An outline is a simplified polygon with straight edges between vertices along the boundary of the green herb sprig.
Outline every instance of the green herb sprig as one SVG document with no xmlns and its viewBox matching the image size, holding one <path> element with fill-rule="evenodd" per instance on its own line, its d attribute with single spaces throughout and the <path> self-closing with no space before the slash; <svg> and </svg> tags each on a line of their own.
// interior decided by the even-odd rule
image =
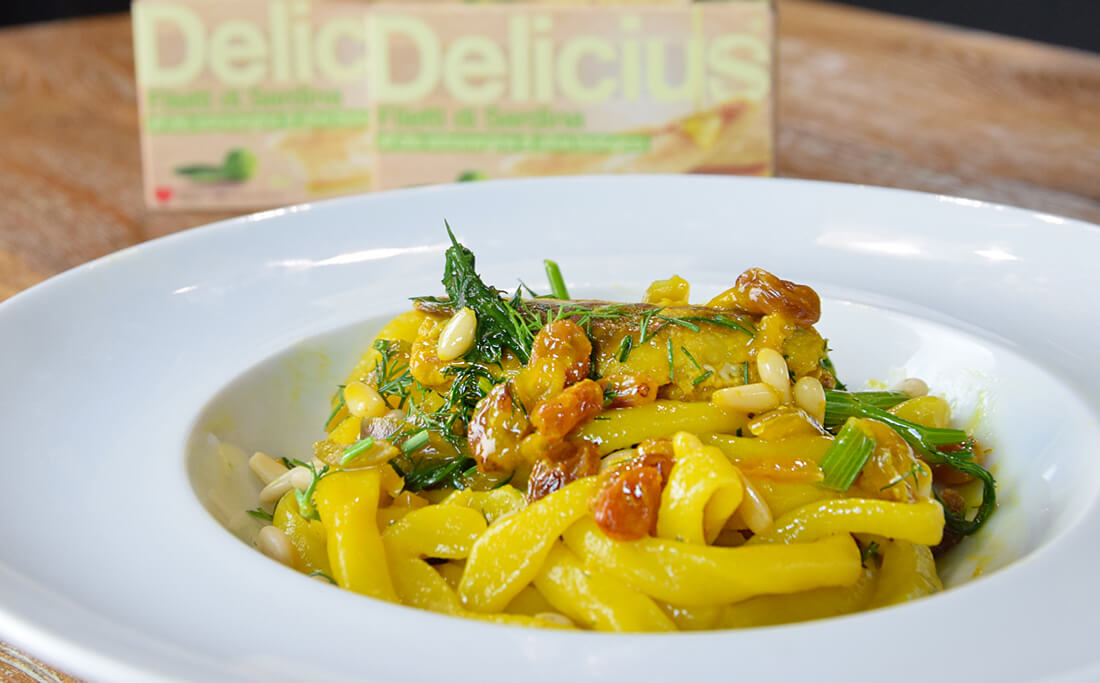
<svg viewBox="0 0 1100 683">
<path fill-rule="evenodd" d="M 931 464 L 943 464 L 980 480 L 983 488 L 982 500 L 973 519 L 967 519 L 964 514 L 953 513 L 945 506 L 946 525 L 952 531 L 962 535 L 972 534 L 979 530 L 993 513 L 996 505 L 996 482 L 991 473 L 973 460 L 974 454 L 968 437 L 964 430 L 925 427 L 892 414 L 872 403 L 877 398 L 869 398 L 867 403 L 857 394 L 839 391 L 826 391 L 826 424 L 836 424 L 851 417 L 863 417 L 877 420 L 890 426 L 907 442 L 922 459 Z M 939 450 L 946 446 L 958 446 L 957 450 L 949 451 Z M 886 392 L 869 392 L 879 399 Z"/>
<path fill-rule="evenodd" d="M 259 507 L 245 511 L 251 516 L 260 520 L 269 522 L 273 521 L 273 515 L 260 507 Z"/>
<path fill-rule="evenodd" d="M 399 342 L 391 340 L 377 339 L 372 346 L 380 355 L 379 361 L 375 367 L 375 383 L 379 394 L 383 397 L 392 396 L 398 399 L 398 407 L 403 408 L 409 397 L 409 391 L 413 382 L 413 378 L 408 364 L 398 360 Z"/>
<path fill-rule="evenodd" d="M 330 431 L 334 427 L 333 422 L 334 419 L 340 411 L 346 404 L 343 391 L 346 385 L 338 385 L 338 398 L 337 402 L 327 418 L 325 422 L 325 432 Z"/>
<path fill-rule="evenodd" d="M 465 488 L 464 479 L 472 468 L 476 470 L 476 460 L 467 456 L 461 456 L 448 459 L 428 458 L 410 458 L 405 456 L 400 463 L 396 459 L 390 463 L 399 476 L 404 477 L 404 490 L 415 492 L 447 486 L 457 489 Z"/>
<path fill-rule="evenodd" d="M 320 518 L 312 499 L 316 486 L 320 479 L 326 475 L 330 469 L 328 465 L 324 465 L 319 472 L 312 463 L 306 463 L 299 460 L 293 460 L 292 463 L 296 466 L 303 466 L 310 470 L 312 478 L 310 483 L 305 491 L 294 489 L 294 493 L 298 506 L 300 516 L 306 519 L 320 520 Z"/>
<path fill-rule="evenodd" d="M 452 245 L 446 250 L 444 272 L 442 283 L 449 297 L 446 303 L 456 311 L 467 306 L 476 313 L 478 322 L 474 345 L 466 357 L 472 360 L 489 363 L 498 363 L 505 348 L 511 350 L 525 365 L 529 359 L 535 332 L 541 327 L 536 317 L 529 314 L 518 290 L 509 301 L 502 298 L 503 292 L 487 285 L 475 271 L 475 258 L 472 252 L 457 241 L 449 225 L 445 223 Z"/>
</svg>

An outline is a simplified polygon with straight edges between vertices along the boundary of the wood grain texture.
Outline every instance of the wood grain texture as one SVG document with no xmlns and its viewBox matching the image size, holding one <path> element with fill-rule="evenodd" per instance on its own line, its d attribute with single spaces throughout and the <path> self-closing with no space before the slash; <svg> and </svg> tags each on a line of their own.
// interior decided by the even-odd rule
<svg viewBox="0 0 1100 683">
<path fill-rule="evenodd" d="M 822 3 L 780 0 L 780 125 L 777 166 L 780 175 L 909 188 L 1000 202 L 1100 222 L 1100 56 Z M 225 212 L 149 212 L 142 203 L 132 50 L 128 16 L 119 15 L 0 30 L 0 283 L 1 299 L 37 281 L 125 246 L 232 215 Z"/>
<path fill-rule="evenodd" d="M 780 123 L 778 168 L 780 175 L 900 187 L 1005 203 L 1100 223 L 1100 56 L 833 5 L 789 1 L 780 3 Z"/>
<path fill-rule="evenodd" d="M 1100 223 L 1100 56 L 815 2 L 780 0 L 780 125 L 777 166 L 780 175 L 907 188 L 1001 202 Z M 232 215 L 224 212 L 148 212 L 142 202 L 132 49 L 128 16 L 121 15 L 0 30 L 0 301 L 54 274 L 129 245 Z M 14 681 L 44 680 L 21 655 L 1 646 L 0 678 Z"/>
</svg>

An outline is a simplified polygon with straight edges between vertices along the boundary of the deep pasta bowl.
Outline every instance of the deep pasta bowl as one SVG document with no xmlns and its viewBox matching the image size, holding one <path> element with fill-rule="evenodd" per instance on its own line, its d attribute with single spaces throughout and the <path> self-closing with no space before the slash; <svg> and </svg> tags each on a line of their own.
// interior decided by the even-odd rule
<svg viewBox="0 0 1100 683">
<path fill-rule="evenodd" d="M 78 676 L 99 680 L 503 681 L 508 680 L 669 680 L 720 675 L 765 680 L 846 679 L 924 680 L 933 669 L 955 680 L 1094 680 L 1100 669 L 1092 638 L 1100 589 L 1090 569 L 1098 563 L 1100 368 L 1094 349 L 1100 326 L 1087 301 L 1100 284 L 1091 256 L 1100 252 L 1100 228 L 1077 221 L 949 197 L 811 182 L 694 177 L 624 177 L 510 181 L 427 188 L 308 205 L 259 214 L 151 242 L 75 269 L 0 304 L 0 447 L 9 469 L 0 486 L 7 512 L 0 520 L 0 636 Z M 445 218 L 479 255 L 479 269 L 489 282 L 539 284 L 543 257 L 559 261 L 574 295 L 634 300 L 649 281 L 679 272 L 702 295 L 722 289 L 744 268 L 758 265 L 818 289 L 825 303 L 821 324 L 841 375 L 851 384 L 917 375 L 944 394 L 992 448 L 1001 509 L 944 572 L 947 590 L 928 599 L 857 615 L 779 627 L 669 635 L 617 635 L 546 631 L 459 620 L 375 601 L 300 576 L 245 544 L 257 483 L 250 481 L 229 445 L 296 458 L 319 435 L 330 393 L 386 318 L 407 308 L 409 295 L 438 293 Z"/>
</svg>

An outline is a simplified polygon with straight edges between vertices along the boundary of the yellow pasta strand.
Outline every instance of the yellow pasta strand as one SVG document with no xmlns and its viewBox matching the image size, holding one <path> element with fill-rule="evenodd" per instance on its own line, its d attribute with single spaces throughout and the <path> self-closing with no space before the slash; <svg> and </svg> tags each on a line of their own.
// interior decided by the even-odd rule
<svg viewBox="0 0 1100 683">
<path fill-rule="evenodd" d="M 547 601 L 545 597 L 532 585 L 527 585 L 509 603 L 505 609 L 505 613 L 532 616 L 542 613 L 556 611 L 555 607 Z"/>
<path fill-rule="evenodd" d="M 396 591 L 404 604 L 414 607 L 452 616 L 477 619 L 494 623 L 541 628 L 568 628 L 560 624 L 536 618 L 532 615 L 499 613 L 493 614 L 481 614 L 469 611 L 463 608 L 457 595 L 447 582 L 433 567 L 422 559 L 404 557 L 390 560 L 390 566 Z"/>
<path fill-rule="evenodd" d="M 683 631 L 690 631 L 714 629 L 717 621 L 721 615 L 722 606 L 714 605 L 688 607 L 672 605 L 663 602 L 658 605 L 673 622 L 677 629 Z"/>
<path fill-rule="evenodd" d="M 598 477 L 587 477 L 573 482 L 525 508 L 494 523 L 475 543 L 468 558 L 466 569 L 459 587 L 459 593 L 466 607 L 479 612 L 499 612 L 539 571 L 553 543 L 564 530 L 588 512 L 588 502 L 598 483 Z"/>
<path fill-rule="evenodd" d="M 448 561 L 434 566 L 434 569 L 445 579 L 447 584 L 456 591 L 465 567 L 465 561 L 460 560 Z"/>
<path fill-rule="evenodd" d="M 391 601 L 398 601 L 390 578 L 386 556 L 376 520 L 381 478 L 377 468 L 359 470 L 336 472 L 323 477 L 318 481 L 314 497 L 314 502 L 326 531 L 327 551 L 333 577 L 341 587 L 368 596 Z"/>
<path fill-rule="evenodd" d="M 765 502 L 776 517 L 781 517 L 791 511 L 818 501 L 838 498 L 839 494 L 816 484 L 796 483 L 775 481 L 764 478 L 752 478 L 753 484 L 763 497 Z"/>
<path fill-rule="evenodd" d="M 905 541 L 880 541 L 880 554 L 882 558 L 882 565 L 877 589 L 871 602 L 872 607 L 881 607 L 900 603 L 939 592 L 943 589 L 930 548 Z"/>
<path fill-rule="evenodd" d="M 361 428 L 361 418 L 352 415 L 348 415 L 334 426 L 328 436 L 329 440 L 336 444 L 343 445 L 350 445 L 359 440 Z"/>
<path fill-rule="evenodd" d="M 474 491 L 470 489 L 455 491 L 442 500 L 440 504 L 465 506 L 476 510 L 482 514 L 487 522 L 491 524 L 496 520 L 520 510 L 526 507 L 526 501 L 523 493 L 513 486 L 506 485 L 487 491 Z"/>
<path fill-rule="evenodd" d="M 424 560 L 414 557 L 402 556 L 394 552 L 389 559 L 389 565 L 395 591 L 403 604 L 440 613 L 458 616 L 463 616 L 465 612 L 457 595 L 438 572 Z"/>
<path fill-rule="evenodd" d="M 760 596 L 726 606 L 722 608 L 713 628 L 740 628 L 800 622 L 852 613 L 866 608 L 876 587 L 877 572 L 869 568 L 862 570 L 857 581 L 852 586 L 820 588 L 791 594 Z"/>
<path fill-rule="evenodd" d="M 567 546 L 588 564 L 603 569 L 643 593 L 661 601 L 684 606 L 701 606 L 738 601 L 762 594 L 795 592 L 819 587 L 852 585 L 858 578 L 861 570 L 859 547 L 849 534 L 840 534 L 810 543 L 782 545 L 778 544 L 731 548 L 699 545 L 651 537 L 629 542 L 613 541 L 603 534 L 589 517 L 575 524 L 563 534 Z"/>
<path fill-rule="evenodd" d="M 563 629 L 570 630 L 574 627 L 536 617 L 519 614 L 498 613 L 492 614 L 484 614 L 466 611 L 462 616 L 498 624 L 550 629 Z"/>
<path fill-rule="evenodd" d="M 730 462 L 718 449 L 704 446 L 698 438 L 685 432 L 678 432 L 673 438 L 674 462 L 668 481 L 662 493 L 656 533 L 659 537 L 700 544 L 713 542 L 743 499 L 743 486 L 739 474 Z"/>
<path fill-rule="evenodd" d="M 658 400 L 645 405 L 609 410 L 600 413 L 600 419 L 590 422 L 578 430 L 578 436 L 597 443 L 601 456 L 625 448 L 649 438 L 669 437 L 680 431 L 695 433 L 720 432 L 733 432 L 747 424 L 747 417 L 742 414 L 727 412 L 707 402 L 684 402 L 668 400 Z"/>
<path fill-rule="evenodd" d="M 944 516 L 942 506 L 935 500 L 907 503 L 861 498 L 850 498 L 815 502 L 792 511 L 777 520 L 772 530 L 750 539 L 749 544 L 805 542 L 841 532 L 875 534 L 928 546 L 938 544 L 942 538 Z"/>
<path fill-rule="evenodd" d="M 817 463 L 834 440 L 826 436 L 798 435 L 781 439 L 765 440 L 757 438 L 732 436 L 725 434 L 708 434 L 701 439 L 705 444 L 717 447 L 736 464 L 750 465 L 754 462 L 769 459 L 793 459 L 798 458 Z"/>
<path fill-rule="evenodd" d="M 286 534 L 295 550 L 293 565 L 295 569 L 303 573 L 318 571 L 331 575 L 326 545 L 326 534 L 324 526 L 320 521 L 304 519 L 299 513 L 299 507 L 293 491 L 289 491 L 281 497 L 274 510 L 272 523 Z"/>
<path fill-rule="evenodd" d="M 555 542 L 545 563 L 534 579 L 534 585 L 550 604 L 574 621 L 588 628 L 604 631 L 628 632 L 667 631 L 675 630 L 675 626 L 652 600 L 602 572 L 587 570 L 577 557 L 559 542 Z"/>
<path fill-rule="evenodd" d="M 415 557 L 423 556 L 436 558 L 461 559 L 467 557 L 474 542 L 487 529 L 485 519 L 480 513 L 467 507 L 432 505 L 414 510 L 397 520 L 383 532 L 387 550 L 392 553 Z"/>
</svg>

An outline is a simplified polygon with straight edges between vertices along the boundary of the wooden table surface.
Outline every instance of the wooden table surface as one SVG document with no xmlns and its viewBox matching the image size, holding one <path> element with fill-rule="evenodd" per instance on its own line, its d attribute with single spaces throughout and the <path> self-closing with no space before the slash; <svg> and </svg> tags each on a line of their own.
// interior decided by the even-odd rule
<svg viewBox="0 0 1100 683">
<path fill-rule="evenodd" d="M 1100 223 L 1100 56 L 817 2 L 780 0 L 780 126 L 777 163 L 779 175 L 908 188 L 999 202 Z M 142 205 L 138 126 L 129 17 L 119 15 L 0 29 L 0 301 L 65 269 L 139 242 L 233 215 L 225 212 L 150 212 Z M 0 644 L 0 678 L 18 681 L 45 680 L 51 674 Z"/>
</svg>

